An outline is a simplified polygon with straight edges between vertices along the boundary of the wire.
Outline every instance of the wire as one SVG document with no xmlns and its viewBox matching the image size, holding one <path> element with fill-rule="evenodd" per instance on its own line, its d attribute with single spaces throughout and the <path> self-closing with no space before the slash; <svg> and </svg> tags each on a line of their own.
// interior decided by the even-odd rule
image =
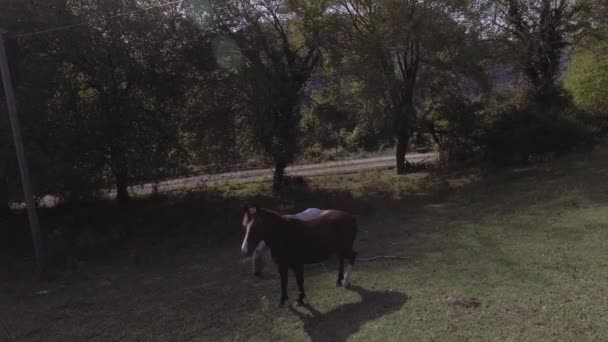
<svg viewBox="0 0 608 342">
<path fill-rule="evenodd" d="M 363 258 L 361 259 L 357 258 L 356 261 L 365 262 L 369 262 L 377 260 L 405 260 L 408 258 L 401 256 L 374 256 L 376 257 L 367 258 Z"/>
<path fill-rule="evenodd" d="M 185 0 L 178 0 L 159 5 L 153 6 L 132 11 L 118 14 L 113 16 L 103 18 L 95 19 L 70 25 L 43 30 L 14 36 L 14 38 L 19 38 L 28 37 L 41 34 L 62 30 L 80 26 L 95 22 L 109 20 L 129 15 L 154 9 L 160 8 L 179 3 L 183 2 Z"/>
</svg>

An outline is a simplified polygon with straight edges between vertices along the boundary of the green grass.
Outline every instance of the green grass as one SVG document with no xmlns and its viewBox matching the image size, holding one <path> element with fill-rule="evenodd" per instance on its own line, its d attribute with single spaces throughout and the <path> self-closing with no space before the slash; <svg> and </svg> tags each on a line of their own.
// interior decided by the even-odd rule
<svg viewBox="0 0 608 342">
<path fill-rule="evenodd" d="M 485 171 L 471 170 L 414 174 L 398 177 L 387 171 L 310 178 L 310 191 L 286 193 L 280 200 L 269 198 L 267 184 L 240 184 L 220 188 L 218 198 L 197 201 L 199 194 L 188 194 L 168 200 L 163 208 L 138 210 L 136 215 L 156 217 L 151 209 L 166 210 L 174 224 L 167 230 L 195 224 L 216 234 L 199 234 L 188 238 L 189 244 L 173 243 L 170 249 L 166 240 L 145 249 L 145 262 L 135 262 L 119 257 L 101 264 L 89 265 L 85 271 L 62 277 L 48 285 L 49 294 L 36 296 L 33 289 L 12 279 L 0 288 L 0 341 L 5 334 L 15 340 L 52 341 L 85 340 L 270 341 L 330 341 L 339 340 L 368 341 L 535 341 L 554 340 L 563 341 L 608 340 L 608 254 L 604 245 L 608 238 L 608 154 L 601 150 L 590 157 L 576 158 L 520 169 Z M 262 205 L 297 210 L 310 206 L 335 207 L 359 213 L 360 231 L 356 247 L 362 257 L 381 255 L 401 255 L 407 259 L 356 263 L 352 291 L 335 288 L 336 262 L 306 267 L 305 282 L 311 308 L 276 308 L 279 294 L 278 276 L 272 266 L 261 281 L 250 275 L 250 261 L 237 257 L 241 237 L 239 208 L 243 201 L 259 201 Z M 289 278 L 289 289 L 292 300 L 297 296 L 294 277 Z M 142 217 L 143 229 L 155 223 Z"/>
</svg>

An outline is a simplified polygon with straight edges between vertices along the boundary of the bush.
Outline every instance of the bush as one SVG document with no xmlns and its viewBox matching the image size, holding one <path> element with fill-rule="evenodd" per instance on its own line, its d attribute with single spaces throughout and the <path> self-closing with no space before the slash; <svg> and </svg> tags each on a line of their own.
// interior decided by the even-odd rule
<svg viewBox="0 0 608 342">
<path fill-rule="evenodd" d="M 487 130 L 485 131 L 481 142 L 487 159 L 497 162 L 528 162 L 533 157 L 545 157 L 553 155 L 559 155 L 577 148 L 593 145 L 593 132 L 583 119 L 587 114 L 571 107 L 563 110 L 555 108 L 543 112 L 538 106 L 530 104 L 522 107 L 510 106 L 497 113 Z"/>
<path fill-rule="evenodd" d="M 311 161 L 322 161 L 324 156 L 324 151 L 323 147 L 319 144 L 315 144 L 311 146 L 310 146 L 304 150 L 304 159 Z"/>
<path fill-rule="evenodd" d="M 434 150 L 435 146 L 432 135 L 428 133 L 421 132 L 416 132 L 412 138 L 411 145 L 411 150 L 420 153 L 426 153 L 430 152 Z"/>
<path fill-rule="evenodd" d="M 303 155 L 304 159 L 308 162 L 318 162 L 316 163 L 331 161 L 339 160 L 347 158 L 349 155 L 348 151 L 340 147 L 334 148 L 323 148 L 317 144 L 310 147 L 305 150 Z"/>
<path fill-rule="evenodd" d="M 300 124 L 300 129 L 302 137 L 301 142 L 305 149 L 314 147 L 315 146 L 319 146 L 322 148 L 329 148 L 337 146 L 339 143 L 339 134 L 333 127 L 331 123 L 322 121 L 321 118 L 312 113 L 307 113 L 302 118 Z"/>
<path fill-rule="evenodd" d="M 590 49 L 581 49 L 577 50 L 575 56 L 568 66 L 565 81 L 565 87 L 572 95 L 574 103 L 580 108 L 597 116 L 603 117 L 604 120 L 608 120 L 608 62 L 603 54 Z M 606 47 L 608 44 L 604 43 L 598 44 L 598 47 Z"/>
<path fill-rule="evenodd" d="M 309 160 L 330 159 L 338 157 L 346 152 L 358 152 L 364 150 L 368 151 L 377 149 L 382 142 L 383 138 L 383 133 L 377 122 L 374 122 L 371 118 L 364 116 L 358 118 L 350 117 L 345 113 L 329 105 L 320 105 L 304 115 L 300 122 L 301 146 L 304 153 L 304 157 Z"/>
<path fill-rule="evenodd" d="M 367 118 L 361 118 L 360 122 L 351 132 L 341 134 L 344 138 L 344 147 L 351 152 L 355 152 L 363 150 L 368 151 L 377 149 L 382 139 L 382 132 Z"/>
<path fill-rule="evenodd" d="M 365 128 L 359 125 L 353 131 L 349 133 L 343 134 L 344 138 L 344 142 L 346 147 L 349 151 L 354 152 L 361 150 L 365 144 Z"/>
<path fill-rule="evenodd" d="M 479 149 L 479 137 L 483 129 L 483 124 L 481 107 L 480 103 L 473 102 L 463 97 L 456 94 L 452 94 L 427 105 L 431 108 L 426 110 L 426 116 L 421 119 L 421 127 L 429 128 L 430 134 L 438 148 L 440 155 L 440 160 L 442 164 L 469 159 L 478 154 Z"/>
</svg>

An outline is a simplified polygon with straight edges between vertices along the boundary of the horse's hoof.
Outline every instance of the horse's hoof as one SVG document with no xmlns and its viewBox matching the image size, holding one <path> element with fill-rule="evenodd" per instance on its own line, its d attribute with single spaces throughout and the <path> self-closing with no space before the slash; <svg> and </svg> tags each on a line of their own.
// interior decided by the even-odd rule
<svg viewBox="0 0 608 342">
<path fill-rule="evenodd" d="M 346 289 L 349 289 L 351 287 L 351 283 L 349 282 L 345 283 L 341 285 Z"/>
<path fill-rule="evenodd" d="M 254 272 L 253 275 L 257 277 L 261 277 L 261 272 Z"/>
<path fill-rule="evenodd" d="M 342 287 L 342 283 L 338 281 L 336 284 L 336 287 L 339 287 L 337 288 Z"/>
<path fill-rule="evenodd" d="M 295 306 L 305 306 L 305 304 L 304 299 L 298 299 L 295 304 L 297 305 Z"/>
</svg>

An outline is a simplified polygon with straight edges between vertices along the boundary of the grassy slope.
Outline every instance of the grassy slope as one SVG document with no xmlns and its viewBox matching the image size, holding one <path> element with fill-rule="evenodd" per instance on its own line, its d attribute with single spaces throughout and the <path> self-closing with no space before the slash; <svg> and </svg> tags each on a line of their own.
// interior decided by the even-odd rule
<svg viewBox="0 0 608 342">
<path fill-rule="evenodd" d="M 608 238 L 608 154 L 599 152 L 590 159 L 562 161 L 527 169 L 501 171 L 482 178 L 478 173 L 416 174 L 398 178 L 387 171 L 314 178 L 315 191 L 281 203 L 282 207 L 300 209 L 310 206 L 332 206 L 360 212 L 360 235 L 356 246 L 362 256 L 397 254 L 408 257 L 404 260 L 358 263 L 355 268 L 353 291 L 334 288 L 336 262 L 306 268 L 306 287 L 312 309 L 276 309 L 279 285 L 276 273 L 272 268 L 262 280 L 251 277 L 249 260 L 238 260 L 239 230 L 238 205 L 253 192 L 266 191 L 253 184 L 221 189 L 229 198 L 223 202 L 230 217 L 216 214 L 222 211 L 193 204 L 176 204 L 166 209 L 172 215 L 173 229 L 208 223 L 205 229 L 226 231 L 222 238 L 199 236 L 190 247 L 158 245 L 145 262 L 135 264 L 122 262 L 95 267 L 52 284 L 49 295 L 36 296 L 22 288 L 15 290 L 13 284 L 2 287 L 11 300 L 0 306 L 0 341 L 5 334 L 16 339 L 53 341 L 130 339 L 135 340 L 345 340 L 377 341 L 396 340 L 484 340 L 608 340 L 608 273 L 605 243 Z M 260 195 L 257 199 L 265 205 L 280 205 Z M 291 298 L 297 294 L 293 277 L 289 282 Z M 217 218 L 208 222 L 196 217 L 197 213 Z M 154 224 L 143 219 L 141 225 Z"/>
</svg>

